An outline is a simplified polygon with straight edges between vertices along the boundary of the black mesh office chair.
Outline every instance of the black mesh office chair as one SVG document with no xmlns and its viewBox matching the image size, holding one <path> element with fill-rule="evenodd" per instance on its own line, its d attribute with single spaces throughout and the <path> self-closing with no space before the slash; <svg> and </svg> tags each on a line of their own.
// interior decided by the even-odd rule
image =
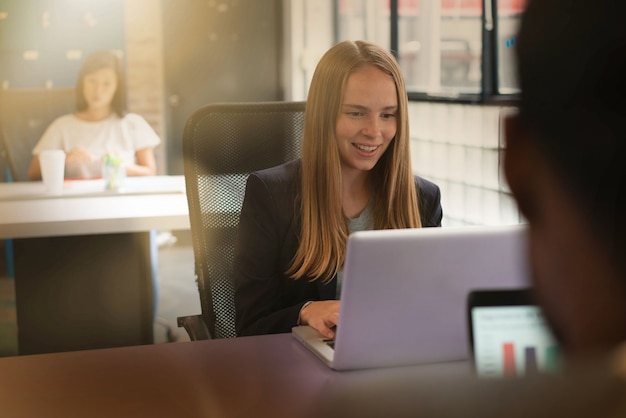
<svg viewBox="0 0 626 418">
<path fill-rule="evenodd" d="M 235 336 L 234 289 L 232 279 L 232 263 L 234 255 L 234 245 L 247 176 L 250 172 L 274 166 L 300 157 L 305 102 L 258 102 L 254 103 L 228 103 L 208 105 L 196 111 L 187 121 L 183 135 L 184 168 L 194 254 L 195 272 L 201 300 L 201 315 L 178 318 L 178 325 L 186 329 L 191 339 L 226 338 Z"/>
<path fill-rule="evenodd" d="M 75 88 L 35 89 L 9 89 L 0 91 L 0 138 L 3 142 L 13 181 L 28 181 L 27 172 L 32 156 L 32 150 L 50 123 L 63 114 L 72 113 L 75 109 Z"/>
</svg>

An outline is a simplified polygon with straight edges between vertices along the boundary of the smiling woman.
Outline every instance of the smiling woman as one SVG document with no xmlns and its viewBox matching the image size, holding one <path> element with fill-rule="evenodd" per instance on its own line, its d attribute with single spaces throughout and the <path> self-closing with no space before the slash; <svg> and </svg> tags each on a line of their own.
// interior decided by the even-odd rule
<svg viewBox="0 0 626 418">
<path fill-rule="evenodd" d="M 369 199 L 369 188 L 366 183 L 367 172 L 373 169 L 394 138 L 397 130 L 396 114 L 398 106 L 395 85 L 392 77 L 372 65 L 368 65 L 352 74 L 348 79 L 340 112 L 337 118 L 336 131 L 337 146 L 341 162 L 342 186 L 342 202 L 345 215 L 349 218 L 356 218 L 364 209 Z"/>
<path fill-rule="evenodd" d="M 406 88 L 397 62 L 389 52 L 374 44 L 362 41 L 346 41 L 333 46 L 321 59 L 314 73 L 306 105 L 301 159 L 250 175 L 242 208 L 235 254 L 234 269 L 237 334 L 242 335 L 288 332 L 297 324 L 309 325 L 331 338 L 338 318 L 342 273 L 348 235 L 356 230 L 427 227 L 440 226 L 442 217 L 439 188 L 435 184 L 413 175 L 410 160 Z"/>
<path fill-rule="evenodd" d="M 66 152 L 65 177 L 76 178 L 101 177 L 103 158 L 108 155 L 115 155 L 122 161 L 127 175 L 156 175 L 156 167 L 154 148 L 160 143 L 160 139 L 147 122 L 139 114 L 127 113 L 125 79 L 122 63 L 118 54 L 113 51 L 100 51 L 87 57 L 79 73 L 76 89 L 76 112 L 62 116 L 51 124 L 33 150 L 33 157 L 28 172 L 29 179 L 41 179 L 41 173 L 38 154 L 43 150 L 60 149 Z"/>
</svg>

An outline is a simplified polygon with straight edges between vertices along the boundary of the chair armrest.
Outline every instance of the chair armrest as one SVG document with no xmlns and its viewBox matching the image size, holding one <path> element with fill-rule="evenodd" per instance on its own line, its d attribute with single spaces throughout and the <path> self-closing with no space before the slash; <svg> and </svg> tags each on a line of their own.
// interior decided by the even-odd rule
<svg viewBox="0 0 626 418">
<path fill-rule="evenodd" d="M 192 341 L 213 339 L 212 338 L 208 329 L 201 315 L 195 315 L 191 316 L 178 317 L 177 320 L 178 327 L 183 327 L 186 331 Z"/>
</svg>

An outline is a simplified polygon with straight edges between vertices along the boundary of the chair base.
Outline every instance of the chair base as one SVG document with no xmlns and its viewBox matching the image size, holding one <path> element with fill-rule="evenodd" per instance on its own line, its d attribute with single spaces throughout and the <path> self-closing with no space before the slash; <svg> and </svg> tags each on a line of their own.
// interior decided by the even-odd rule
<svg viewBox="0 0 626 418">
<path fill-rule="evenodd" d="M 205 340 L 212 339 L 211 335 L 208 328 L 201 315 L 195 315 L 191 316 L 178 317 L 177 320 L 178 327 L 184 328 L 192 341 L 201 340 Z"/>
</svg>

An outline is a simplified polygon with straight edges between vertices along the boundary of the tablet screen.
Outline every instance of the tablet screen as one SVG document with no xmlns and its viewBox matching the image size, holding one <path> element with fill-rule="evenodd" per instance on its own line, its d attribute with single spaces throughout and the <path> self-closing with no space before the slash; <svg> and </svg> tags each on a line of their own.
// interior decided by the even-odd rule
<svg viewBox="0 0 626 418">
<path fill-rule="evenodd" d="M 478 375 L 483 376 L 499 377 L 520 376 L 538 371 L 549 371 L 554 370 L 558 367 L 559 357 L 557 343 L 544 319 L 539 307 L 532 305 L 515 305 L 511 306 L 471 306 L 471 328 L 475 368 Z"/>
</svg>

